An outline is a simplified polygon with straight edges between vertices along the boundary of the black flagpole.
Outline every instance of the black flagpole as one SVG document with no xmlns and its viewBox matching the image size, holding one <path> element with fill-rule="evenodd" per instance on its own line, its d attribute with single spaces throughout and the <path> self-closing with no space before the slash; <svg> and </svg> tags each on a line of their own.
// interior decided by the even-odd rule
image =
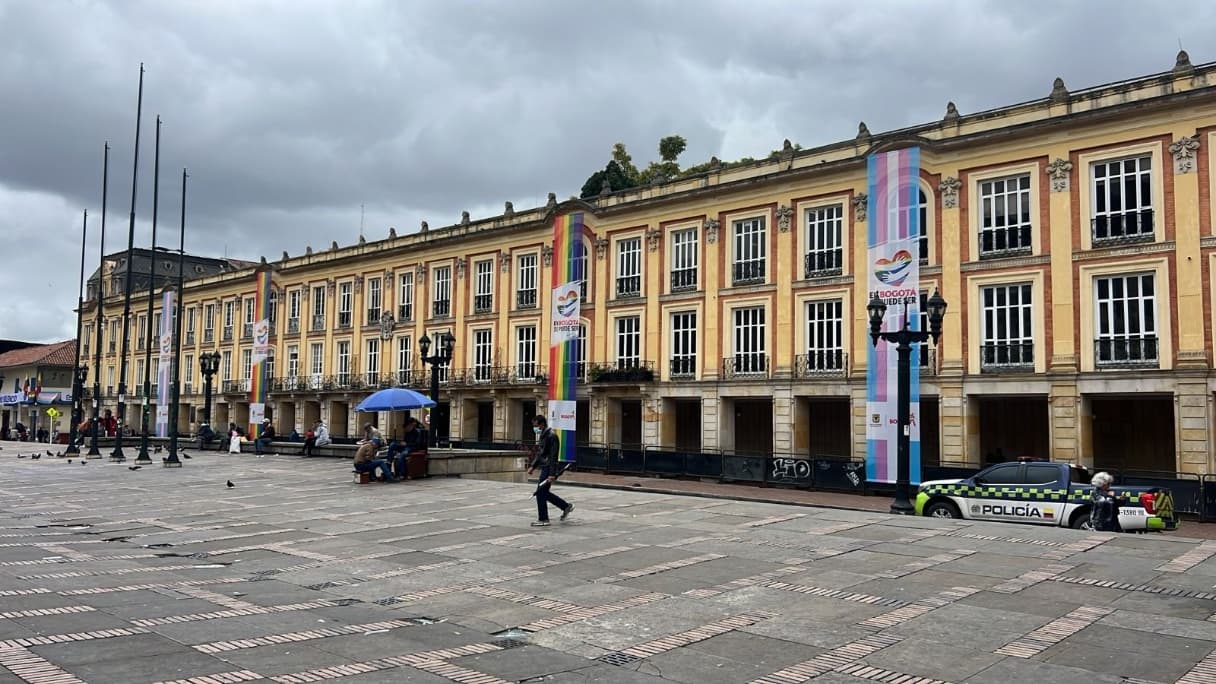
<svg viewBox="0 0 1216 684">
<path fill-rule="evenodd" d="M 100 383 L 104 320 L 103 314 L 106 276 L 104 271 L 105 255 L 105 235 L 108 189 L 108 156 L 109 148 L 107 140 L 104 150 L 103 173 L 103 192 L 99 252 L 98 287 L 96 293 L 97 304 L 94 371 L 94 379 L 92 397 L 92 416 L 90 428 L 91 437 L 89 450 L 87 454 L 87 458 L 101 458 L 101 453 L 98 447 L 99 417 L 99 410 L 101 395 L 101 387 Z"/>
<path fill-rule="evenodd" d="M 140 124 L 142 109 L 142 92 L 144 68 L 141 62 L 137 106 L 137 117 L 134 150 L 132 189 L 126 268 L 124 307 L 122 318 L 122 343 L 121 347 L 117 426 L 114 448 L 110 458 L 111 462 L 125 462 L 123 451 L 123 430 L 125 429 L 127 380 L 129 365 L 130 330 L 129 325 L 131 302 L 132 276 L 135 265 L 133 258 L 138 165 Z"/>
<path fill-rule="evenodd" d="M 85 379 L 82 375 L 88 371 L 81 365 L 81 350 L 83 318 L 85 271 L 87 236 L 87 209 L 83 213 L 82 228 L 80 277 L 78 291 L 77 322 L 76 337 L 76 350 L 72 389 L 72 411 L 70 421 L 69 444 L 63 455 L 70 456 L 79 456 L 78 437 L 78 424 L 83 420 L 83 411 L 82 396 Z"/>
<path fill-rule="evenodd" d="M 143 395 L 141 422 L 142 434 L 136 464 L 150 464 L 152 460 L 148 451 L 149 439 L 150 387 L 150 375 L 152 344 L 152 324 L 154 319 L 155 267 L 157 257 L 156 246 L 158 206 L 159 166 L 159 152 L 161 121 L 159 114 L 156 118 L 156 127 L 154 159 L 154 194 L 153 199 L 150 271 L 148 287 L 145 340 L 145 361 L 143 383 Z"/>
<path fill-rule="evenodd" d="M 184 242 L 186 207 L 186 184 L 188 176 L 185 168 L 183 168 L 182 179 L 181 224 L 180 229 L 176 313 L 174 324 L 173 340 L 174 348 L 170 381 L 172 390 L 170 399 L 169 422 L 170 439 L 168 454 L 163 463 L 165 467 L 182 467 L 178 454 L 179 429 L 178 424 L 180 405 L 181 332 L 184 307 Z"/>
</svg>

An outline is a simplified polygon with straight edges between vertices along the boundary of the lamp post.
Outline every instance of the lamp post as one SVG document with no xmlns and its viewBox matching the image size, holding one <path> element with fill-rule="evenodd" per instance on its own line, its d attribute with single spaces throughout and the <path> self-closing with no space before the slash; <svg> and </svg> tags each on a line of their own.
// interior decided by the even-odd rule
<svg viewBox="0 0 1216 684">
<path fill-rule="evenodd" d="M 218 372 L 220 365 L 220 356 L 219 352 L 205 352 L 200 355 L 199 362 L 200 371 L 203 377 L 204 408 L 203 411 L 202 424 L 209 426 L 211 421 L 212 381 L 213 376 Z"/>
<path fill-rule="evenodd" d="M 152 352 L 155 288 L 156 275 L 155 271 L 156 259 L 159 180 L 159 152 L 161 125 L 161 120 L 159 114 L 156 118 L 155 148 L 154 157 L 154 180 L 151 245 L 145 335 L 145 348 L 141 420 L 141 435 L 139 451 L 136 460 L 137 464 L 151 464 L 149 450 L 150 395 L 151 389 L 150 379 Z"/>
<path fill-rule="evenodd" d="M 72 398 L 72 411 L 69 430 L 69 444 L 65 452 L 66 456 L 79 456 L 79 449 L 77 445 L 79 423 L 83 420 L 83 408 L 82 397 L 84 384 L 87 379 L 87 367 L 81 364 L 83 314 L 84 302 L 84 282 L 86 253 L 87 219 L 88 214 L 86 209 L 83 216 L 80 279 L 78 294 L 76 342 L 76 351 L 73 375 Z"/>
<path fill-rule="evenodd" d="M 890 508 L 891 514 L 908 515 L 914 514 L 914 507 L 910 499 L 910 374 L 912 344 L 925 342 L 931 338 L 936 345 L 941 333 L 943 316 L 948 305 L 937 290 L 927 302 L 929 331 L 910 330 L 906 307 L 902 329 L 894 332 L 883 332 L 881 328 L 887 309 L 886 304 L 875 294 L 867 305 L 872 343 L 876 347 L 880 339 L 897 345 L 898 363 L 897 388 L 898 393 L 897 476 L 895 496 Z"/>
<path fill-rule="evenodd" d="M 182 463 L 178 455 L 181 382 L 180 377 L 181 337 L 184 314 L 184 235 L 185 231 L 187 171 L 183 167 L 180 233 L 179 238 L 176 308 L 174 312 L 166 311 L 164 316 L 171 316 L 173 341 L 172 366 L 168 374 L 171 384 L 169 415 L 169 440 L 168 454 L 163 463 L 164 467 L 181 467 Z"/>
<path fill-rule="evenodd" d="M 432 340 L 425 333 L 418 341 L 422 363 L 431 366 L 430 381 L 430 397 L 438 406 L 439 396 L 439 368 L 448 365 L 452 359 L 455 337 L 450 333 L 441 333 L 436 343 L 437 347 L 435 355 L 428 355 Z M 428 425 L 430 434 L 429 441 L 430 446 L 437 447 L 438 443 L 435 425 Z"/>
<path fill-rule="evenodd" d="M 99 419 L 101 388 L 100 384 L 103 334 L 105 325 L 104 312 L 104 303 L 106 275 L 105 270 L 105 233 L 108 191 L 108 141 L 104 146 L 103 166 L 103 191 L 99 251 L 99 262 L 97 288 L 95 294 L 97 304 L 95 321 L 96 327 L 93 373 L 93 388 L 91 400 L 90 443 L 87 458 L 102 458 L 98 444 L 99 432 Z"/>
</svg>

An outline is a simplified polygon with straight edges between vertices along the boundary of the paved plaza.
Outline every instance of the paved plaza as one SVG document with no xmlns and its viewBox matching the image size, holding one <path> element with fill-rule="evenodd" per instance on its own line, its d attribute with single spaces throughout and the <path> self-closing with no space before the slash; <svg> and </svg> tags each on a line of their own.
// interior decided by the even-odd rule
<svg viewBox="0 0 1216 684">
<path fill-rule="evenodd" d="M 59 683 L 384 682 L 602 682 L 921 683 L 1216 682 L 1216 542 L 1173 536 L 1121 536 L 1019 526 L 891 517 L 886 514 L 557 485 L 578 507 L 569 521 L 534 530 L 533 486 L 448 478 L 393 484 L 353 485 L 347 461 L 194 453 L 181 470 L 59 459 L 17 459 L 8 443 L 0 454 L 0 682 Z"/>
</svg>

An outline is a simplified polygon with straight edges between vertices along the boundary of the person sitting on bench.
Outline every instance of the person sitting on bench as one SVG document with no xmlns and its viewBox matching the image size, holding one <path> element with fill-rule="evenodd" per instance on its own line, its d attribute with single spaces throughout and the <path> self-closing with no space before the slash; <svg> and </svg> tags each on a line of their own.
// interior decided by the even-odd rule
<svg viewBox="0 0 1216 684">
<path fill-rule="evenodd" d="M 374 479 L 376 470 L 380 469 L 382 481 L 395 482 L 399 480 L 393 476 L 387 460 L 376 457 L 378 452 L 378 442 L 371 440 L 365 440 L 359 443 L 359 447 L 354 458 L 354 468 L 357 473 L 369 473 Z"/>
<path fill-rule="evenodd" d="M 407 460 L 410 455 L 417 454 L 423 454 L 427 452 L 426 434 L 419 426 L 419 421 L 412 416 L 405 419 L 405 431 L 401 440 L 393 442 L 388 449 L 387 458 L 393 465 L 397 477 L 404 479 L 408 477 Z"/>
<path fill-rule="evenodd" d="M 219 437 L 208 423 L 202 423 L 199 429 L 197 437 L 198 448 L 200 451 L 205 450 L 209 443 L 218 441 Z"/>
<path fill-rule="evenodd" d="M 317 421 L 316 426 L 306 434 L 303 447 L 302 455 L 307 456 L 313 456 L 313 448 L 329 446 L 331 440 L 328 429 L 323 421 Z"/>
</svg>

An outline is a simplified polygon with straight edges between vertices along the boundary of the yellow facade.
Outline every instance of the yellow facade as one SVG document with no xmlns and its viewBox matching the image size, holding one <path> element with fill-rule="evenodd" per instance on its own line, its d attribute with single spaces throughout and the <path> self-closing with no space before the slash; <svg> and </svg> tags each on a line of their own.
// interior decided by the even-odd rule
<svg viewBox="0 0 1216 684">
<path fill-rule="evenodd" d="M 443 390 L 452 440 L 514 442 L 525 435 L 525 418 L 545 402 L 553 216 L 575 210 L 587 215 L 586 362 L 579 393 L 582 441 L 696 450 L 863 456 L 867 332 L 866 155 L 912 145 L 920 147 L 927 257 L 921 264 L 921 291 L 939 290 L 949 304 L 942 339 L 920 372 L 925 460 L 969 464 L 1026 454 L 1129 470 L 1213 472 L 1211 330 L 1216 237 L 1212 232 L 1212 151 L 1216 136 L 1216 66 L 1192 67 L 1182 54 L 1174 71 L 1069 94 L 1061 84 L 1042 100 L 961 117 L 951 108 L 941 122 L 874 136 L 863 127 L 855 139 L 809 150 L 788 150 L 753 165 L 716 167 L 695 177 L 609 195 L 515 212 L 360 244 L 314 251 L 270 263 L 277 287 L 273 416 L 283 434 L 326 418 L 335 434 L 355 434 L 359 418 L 350 409 L 376 385 L 424 383 L 417 339 L 452 331 L 457 347 Z M 186 347 L 185 404 L 201 408 L 197 355 L 215 350 L 231 354 L 231 373 L 219 376 L 215 424 L 247 418 L 241 360 L 252 346 L 243 329 L 245 302 L 253 295 L 253 269 L 188 282 Z M 203 306 L 215 306 L 212 341 L 205 341 Z M 225 307 L 234 306 L 233 339 L 223 339 Z M 403 311 L 403 277 L 412 278 L 411 312 Z M 447 314 L 434 312 L 444 287 L 450 288 Z M 115 354 L 105 353 L 101 372 L 119 364 Z M 396 319 L 386 330 L 376 319 L 383 311 Z M 401 338 L 408 338 L 408 357 L 399 359 Z M 183 411 L 183 428 L 199 416 Z M 325 307 L 314 327 L 314 303 Z M 121 307 L 106 303 L 107 318 Z"/>
</svg>

